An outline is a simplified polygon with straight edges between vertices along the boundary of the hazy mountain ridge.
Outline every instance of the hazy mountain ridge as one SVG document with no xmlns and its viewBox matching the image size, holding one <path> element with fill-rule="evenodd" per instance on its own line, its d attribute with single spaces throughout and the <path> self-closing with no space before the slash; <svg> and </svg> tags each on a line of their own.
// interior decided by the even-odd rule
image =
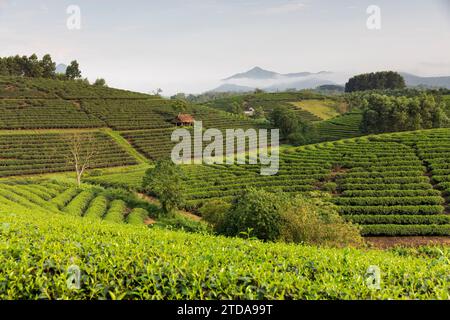
<svg viewBox="0 0 450 320">
<path fill-rule="evenodd" d="M 245 72 L 235 74 L 222 80 L 223 84 L 212 90 L 212 92 L 249 92 L 253 91 L 257 88 L 262 89 L 268 92 L 284 91 L 288 89 L 294 89 L 298 90 L 307 89 L 313 89 L 325 85 L 344 85 L 352 75 L 327 71 L 321 71 L 316 73 L 310 72 L 287 73 L 285 74 L 263 69 L 259 67 L 255 67 Z M 412 87 L 423 86 L 421 87 L 437 88 L 441 87 L 450 89 L 450 76 L 428 77 L 423 77 L 404 72 L 399 72 L 404 78 L 407 86 Z"/>
</svg>

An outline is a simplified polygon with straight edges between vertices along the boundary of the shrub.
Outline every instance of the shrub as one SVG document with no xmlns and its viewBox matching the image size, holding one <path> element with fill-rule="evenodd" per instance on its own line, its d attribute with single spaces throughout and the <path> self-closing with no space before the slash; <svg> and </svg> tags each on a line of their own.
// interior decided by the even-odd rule
<svg viewBox="0 0 450 320">
<path fill-rule="evenodd" d="M 322 188 L 323 190 L 328 192 L 335 193 L 337 189 L 337 184 L 333 182 L 328 182 L 323 184 L 323 188 Z"/>
<path fill-rule="evenodd" d="M 100 169 L 96 169 L 92 170 L 88 172 L 88 176 L 92 177 L 96 177 L 101 176 L 103 175 L 103 171 Z"/>
<path fill-rule="evenodd" d="M 274 241 L 278 239 L 280 235 L 281 223 L 281 214 L 282 204 L 284 197 L 270 192 L 249 188 L 236 198 L 230 209 L 226 215 L 222 225 L 218 232 L 231 236 L 238 236 L 251 230 L 251 235 L 263 240 L 270 241 Z"/>
<path fill-rule="evenodd" d="M 159 227 L 171 230 L 182 230 L 187 232 L 204 233 L 210 233 L 211 229 L 207 224 L 200 221 L 196 221 L 177 214 L 173 217 L 166 217 L 158 220 L 152 227 Z"/>
<path fill-rule="evenodd" d="M 225 217 L 231 206 L 231 204 L 222 200 L 213 200 L 205 203 L 199 210 L 200 213 L 204 220 L 213 225 L 216 231 L 223 229 Z"/>
<path fill-rule="evenodd" d="M 281 229 L 280 239 L 286 242 L 317 244 L 342 247 L 351 245 L 356 246 L 361 245 L 363 241 L 358 227 L 350 223 L 345 222 L 339 215 L 336 209 L 333 205 L 322 201 L 320 198 L 308 198 L 297 196 L 287 204 L 286 208 L 281 213 L 283 221 Z"/>
</svg>

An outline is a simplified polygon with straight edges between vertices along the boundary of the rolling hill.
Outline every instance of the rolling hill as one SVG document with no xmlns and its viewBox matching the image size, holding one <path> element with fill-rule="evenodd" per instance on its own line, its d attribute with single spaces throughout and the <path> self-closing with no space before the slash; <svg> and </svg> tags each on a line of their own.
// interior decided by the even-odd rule
<svg viewBox="0 0 450 320">
<path fill-rule="evenodd" d="M 327 248 L 215 236 L 204 222 L 176 217 L 164 223 L 158 215 L 159 208 L 142 195 L 142 178 L 153 161 L 166 157 L 171 148 L 170 134 L 175 127 L 170 120 L 179 112 L 180 102 L 116 89 L 88 86 L 82 83 L 47 80 L 0 78 L 0 243 L 4 244 L 0 256 L 0 299 L 448 299 L 448 248 L 400 249 L 385 251 L 362 248 Z M 186 104 L 183 110 L 204 121 L 205 127 L 259 128 L 259 123 L 224 111 L 227 104 L 236 101 L 270 109 L 278 105 L 296 109 L 300 117 L 315 122 L 323 140 L 336 140 L 298 147 L 285 146 L 281 147 L 280 170 L 276 176 L 260 176 L 260 165 L 182 165 L 187 200 L 184 208 L 194 211 L 211 200 L 230 201 L 247 187 L 327 199 L 345 219 L 360 225 L 364 236 L 450 236 L 449 198 L 450 194 L 450 129 L 438 129 L 357 137 L 360 115 L 357 110 L 323 121 L 325 107 L 340 100 L 326 100 L 320 95 L 305 92 L 245 95 L 201 105 Z M 77 187 L 66 159 L 67 141 L 72 133 L 93 135 L 98 151 L 81 186 Z M 372 264 L 383 270 L 383 290 L 371 290 L 366 284 L 365 275 Z M 290 103 L 303 102 L 304 110 Z"/>
<path fill-rule="evenodd" d="M 294 109 L 303 120 L 314 122 L 318 132 L 318 142 L 336 140 L 298 148 L 286 147 L 282 152 L 280 172 L 276 176 L 264 177 L 258 174 L 259 167 L 249 165 L 237 166 L 215 165 L 188 166 L 184 168 L 187 179 L 187 209 L 195 209 L 211 199 L 229 200 L 247 186 L 302 194 L 314 191 L 328 192 L 343 216 L 364 226 L 364 235 L 448 235 L 450 231 L 447 196 L 449 192 L 448 149 L 449 130 L 445 129 L 355 138 L 359 136 L 360 112 L 354 111 L 331 118 L 323 114 L 331 106 L 342 101 L 309 92 L 285 92 L 244 95 L 212 101 L 206 105 L 185 105 L 184 110 L 203 122 L 205 127 L 225 128 L 258 128 L 260 124 L 248 118 L 227 113 L 224 108 L 232 102 L 244 103 L 248 106 L 262 107 L 267 111 L 279 106 Z M 58 173 L 71 170 L 65 159 L 67 151 L 66 139 L 73 132 L 94 134 L 100 151 L 92 163 L 92 168 L 124 168 L 119 174 L 104 169 L 98 176 L 88 177 L 87 181 L 107 187 L 115 186 L 140 191 L 140 179 L 151 162 L 169 156 L 174 142 L 169 140 L 175 126 L 170 122 L 179 111 L 179 102 L 117 89 L 90 86 L 76 82 L 2 78 L 0 94 L 0 126 L 0 176 L 14 181 L 15 176 Z M 127 180 L 127 169 L 130 175 Z"/>
</svg>

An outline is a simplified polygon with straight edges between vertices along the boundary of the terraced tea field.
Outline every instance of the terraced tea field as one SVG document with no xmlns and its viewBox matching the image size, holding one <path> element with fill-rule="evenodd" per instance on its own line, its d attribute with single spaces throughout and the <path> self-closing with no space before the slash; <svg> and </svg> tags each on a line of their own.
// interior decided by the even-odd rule
<svg viewBox="0 0 450 320">
<path fill-rule="evenodd" d="M 175 128 L 166 128 L 164 129 L 147 130 L 129 131 L 124 131 L 120 133 L 130 144 L 149 159 L 153 160 L 157 160 L 170 157 L 172 149 L 177 143 L 171 141 L 171 135 Z M 244 130 L 249 129 L 248 123 L 238 121 L 231 126 L 236 129 L 240 128 Z M 225 130 L 222 130 L 224 138 L 223 145 L 223 150 L 226 151 Z M 203 148 L 207 146 L 210 142 L 202 142 Z M 193 139 L 192 140 L 192 151 L 193 149 Z M 225 122 L 222 126 L 226 126 Z M 269 130 L 267 134 L 271 134 Z"/>
<path fill-rule="evenodd" d="M 102 188 L 96 187 L 86 187 L 80 188 L 74 187 L 69 184 L 52 181 L 44 181 L 40 183 L 18 182 L 0 183 L 0 204 L 1 210 L 11 210 L 18 213 L 21 210 L 43 212 L 49 214 L 64 214 L 79 217 L 83 217 L 90 220 L 102 220 L 118 223 L 127 223 L 135 225 L 144 225 L 144 220 L 149 216 L 148 211 L 141 207 L 131 207 L 122 199 L 109 192 Z"/>
<path fill-rule="evenodd" d="M 14 133 L 0 133 L 0 177 L 58 172 L 74 170 L 68 161 L 70 153 L 69 148 L 70 142 L 66 139 L 70 139 L 70 133 L 25 133 L 18 132 Z M 91 168 L 98 168 L 133 165 L 138 163 L 136 159 L 130 155 L 107 134 L 100 132 L 93 132 L 92 135 L 95 140 L 96 148 L 96 153 L 91 164 Z"/>
<path fill-rule="evenodd" d="M 186 168 L 187 173 L 190 204 L 194 206 L 199 205 L 208 199 L 220 198 L 227 199 L 241 192 L 242 188 L 248 186 L 259 187 L 274 191 L 278 190 L 291 193 L 301 193 L 316 190 L 327 191 L 331 186 L 333 195 L 332 202 L 338 205 L 340 213 L 348 219 L 364 226 L 363 231 L 364 235 L 450 235 L 450 217 L 445 197 L 448 192 L 450 162 L 448 143 L 450 139 L 450 130 L 439 129 L 413 133 L 374 136 L 308 146 L 286 150 L 281 157 L 280 172 L 275 176 L 263 177 L 258 174 L 259 166 L 227 166 L 221 165 L 205 166 L 201 169 L 191 166 Z"/>
<path fill-rule="evenodd" d="M 10 77 L 0 76 L 0 98 L 17 99 L 96 99 L 101 98 L 116 99 L 153 98 L 150 95 L 112 88 L 88 85 L 80 81 L 64 81 L 41 78 L 37 79 L 22 77 Z"/>
<path fill-rule="evenodd" d="M 280 93 L 267 93 L 239 96 L 228 98 L 219 99 L 206 103 L 207 106 L 220 110 L 227 110 L 234 102 L 245 107 L 262 108 L 265 113 L 269 113 L 277 107 L 281 107 L 289 109 L 295 112 L 299 118 L 305 121 L 318 121 L 323 120 L 323 118 L 309 110 L 300 108 L 292 104 L 300 101 L 304 101 L 308 104 L 308 99 L 316 99 L 314 100 L 317 104 L 319 100 L 324 98 L 322 96 L 313 94 L 289 92 L 284 92 Z"/>
<path fill-rule="evenodd" d="M 285 148 L 281 150 L 280 169 L 276 176 L 260 176 L 260 165 L 189 165 L 183 166 L 186 178 L 187 208 L 196 208 L 208 201 L 216 199 L 230 200 L 242 192 L 243 188 L 252 186 L 275 192 L 284 192 L 294 194 L 316 191 L 331 193 L 331 201 L 337 205 L 340 213 L 347 219 L 362 225 L 364 235 L 450 235 L 450 217 L 447 198 L 450 193 L 450 129 L 434 129 L 409 133 L 385 134 L 330 142 L 294 148 Z M 145 170 L 121 174 L 115 174 L 89 178 L 92 182 L 107 186 L 120 186 L 140 190 L 141 177 Z"/>
<path fill-rule="evenodd" d="M 316 123 L 316 125 L 318 136 L 318 142 L 323 141 L 330 141 L 344 139 L 361 136 L 363 135 L 360 130 L 360 125 L 362 120 L 362 116 L 361 112 L 357 111 L 353 111 L 334 118 Z"/>
<path fill-rule="evenodd" d="M 107 125 L 98 118 L 82 110 L 77 102 L 57 99 L 37 100 L 4 100 L 0 99 L 0 129 L 37 129 L 60 128 L 87 128 L 104 127 Z"/>
</svg>

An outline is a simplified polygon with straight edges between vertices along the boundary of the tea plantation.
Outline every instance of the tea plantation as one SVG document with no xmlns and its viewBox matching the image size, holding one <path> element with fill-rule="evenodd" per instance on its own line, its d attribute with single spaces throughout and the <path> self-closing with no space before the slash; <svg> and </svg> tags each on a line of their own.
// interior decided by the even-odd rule
<svg viewBox="0 0 450 320">
<path fill-rule="evenodd" d="M 362 248 L 336 249 L 278 243 L 265 243 L 254 240 L 213 236 L 207 227 L 192 233 L 171 230 L 181 221 L 158 223 L 160 210 L 149 197 L 141 194 L 144 172 L 158 160 L 167 157 L 172 149 L 171 134 L 176 127 L 171 121 L 178 113 L 186 113 L 203 122 L 203 128 L 267 128 L 267 123 L 227 112 L 227 103 L 235 102 L 269 111 L 276 107 L 290 108 L 303 120 L 313 123 L 318 133 L 317 143 L 300 147 L 282 146 L 279 172 L 273 176 L 260 176 L 261 165 L 182 165 L 186 201 L 182 209 L 198 213 L 201 206 L 212 200 L 231 201 L 247 187 L 255 187 L 274 192 L 308 195 L 313 192 L 332 202 L 345 219 L 361 225 L 364 236 L 450 236 L 450 129 L 438 129 L 360 137 L 361 112 L 356 110 L 325 120 L 312 112 L 295 107 L 291 102 L 310 100 L 320 104 L 326 98 L 311 92 L 261 93 L 217 100 L 201 105 L 73 81 L 0 77 L 0 299 L 450 299 L 449 249 L 436 247 L 385 251 Z M 96 152 L 80 187 L 75 184 L 73 164 L 69 162 L 71 137 L 74 133 L 94 139 Z M 381 288 L 376 290 L 367 285 L 367 269 L 375 265 L 381 269 Z M 341 98 L 332 97 L 330 101 L 341 103 Z M 73 278 L 74 269 L 79 277 Z"/>
<path fill-rule="evenodd" d="M 0 177 L 58 172 L 72 170 L 72 166 L 68 161 L 71 132 L 48 132 L 44 133 L 22 132 L 18 132 L 11 133 L 0 133 Z M 92 161 L 91 168 L 99 168 L 119 166 L 125 166 L 137 164 L 137 160 L 129 154 L 108 135 L 102 132 L 97 131 L 93 131 L 93 135 L 94 141 L 97 147 L 95 156 Z M 81 135 L 92 134 L 87 132 L 82 131 Z"/>
<path fill-rule="evenodd" d="M 105 221 L 89 220 L 68 214 L 61 214 L 25 209 L 16 205 L 15 210 L 2 204 L 0 211 L 0 299 L 450 299 L 448 264 L 450 252 L 446 249 L 425 248 L 418 251 L 398 251 L 386 252 L 377 250 L 331 249 L 294 245 L 264 243 L 256 241 L 203 235 L 133 226 Z M 370 265 L 377 265 L 381 271 L 381 284 L 379 290 L 370 289 L 366 282 L 366 273 Z M 79 271 L 79 278 L 73 276 Z"/>
<path fill-rule="evenodd" d="M 145 208 L 145 202 L 141 202 L 137 200 L 131 201 L 121 193 L 111 192 L 102 188 L 89 186 L 75 187 L 68 183 L 63 183 L 55 181 L 49 181 L 31 182 L 24 180 L 0 183 L 0 205 L 3 210 L 8 210 L 19 213 L 23 211 L 32 211 L 43 212 L 49 214 L 62 214 L 80 217 L 83 217 L 89 220 L 103 220 L 118 223 L 128 223 L 136 225 L 143 225 L 145 219 L 150 215 Z"/>
<path fill-rule="evenodd" d="M 293 194 L 320 191 L 331 193 L 331 201 L 337 205 L 340 212 L 346 219 L 362 225 L 364 235 L 385 235 L 389 236 L 410 235 L 450 235 L 450 218 L 447 198 L 450 193 L 449 174 L 449 149 L 447 145 L 450 138 L 450 129 L 436 129 L 407 133 L 384 134 L 305 146 L 296 148 L 285 148 L 280 151 L 280 171 L 275 176 L 260 176 L 260 165 L 183 165 L 186 179 L 187 209 L 196 208 L 211 200 L 221 199 L 227 201 L 240 194 L 245 187 L 256 187 L 276 192 L 284 192 Z M 139 190 L 141 182 L 139 175 L 143 176 L 145 169 L 128 174 L 115 174 L 89 178 L 89 181 L 106 186 L 119 186 Z"/>
</svg>

